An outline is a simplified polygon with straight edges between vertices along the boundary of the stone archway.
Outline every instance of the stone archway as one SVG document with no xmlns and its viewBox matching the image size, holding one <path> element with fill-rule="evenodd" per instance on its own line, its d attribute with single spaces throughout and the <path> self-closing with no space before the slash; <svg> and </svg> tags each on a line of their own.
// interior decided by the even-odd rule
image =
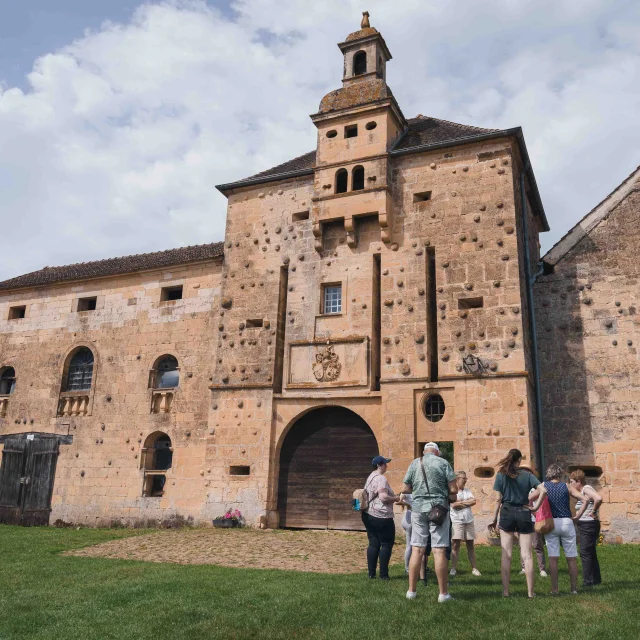
<svg viewBox="0 0 640 640">
<path fill-rule="evenodd" d="M 372 470 L 371 461 L 378 453 L 377 441 L 371 429 L 361 417 L 346 408 L 332 406 L 318 408 L 303 415 L 289 430 L 282 445 L 280 456 L 280 471 L 278 483 L 278 506 L 280 526 L 286 528 L 301 528 L 363 530 L 360 513 L 352 510 L 350 501 L 354 489 L 362 487 L 368 475 Z"/>
</svg>

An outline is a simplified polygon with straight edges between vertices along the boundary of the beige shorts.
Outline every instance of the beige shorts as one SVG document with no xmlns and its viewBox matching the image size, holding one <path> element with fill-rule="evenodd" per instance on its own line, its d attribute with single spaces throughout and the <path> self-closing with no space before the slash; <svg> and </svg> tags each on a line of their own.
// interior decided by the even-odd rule
<svg viewBox="0 0 640 640">
<path fill-rule="evenodd" d="M 475 532 L 475 526 L 473 521 L 469 523 L 464 523 L 456 522 L 452 521 L 452 540 L 475 540 L 476 535 Z"/>
</svg>

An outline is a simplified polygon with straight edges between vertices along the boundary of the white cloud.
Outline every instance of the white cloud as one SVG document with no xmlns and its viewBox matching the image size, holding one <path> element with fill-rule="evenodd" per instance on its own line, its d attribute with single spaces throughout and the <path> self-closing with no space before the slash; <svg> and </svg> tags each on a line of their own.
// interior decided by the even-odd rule
<svg viewBox="0 0 640 640">
<path fill-rule="evenodd" d="M 358 27 L 361 3 L 349 0 L 308 3 L 301 0 L 237 0 L 234 19 L 199 1 L 141 5 L 128 25 L 105 23 L 101 29 L 35 61 L 27 94 L 15 88 L 0 90 L 0 279 L 45 266 L 211 241 L 223 238 L 226 202 L 213 185 L 244 177 L 314 148 L 316 131 L 308 118 L 326 92 L 340 86 L 341 56 L 335 44 Z M 523 126 L 552 230 L 542 242 L 547 247 L 640 164 L 640 5 L 630 0 L 496 0 L 491 3 L 406 0 L 400 3 L 369 0 L 372 22 L 383 34 L 394 56 L 389 66 L 389 83 L 408 118 L 420 113 L 487 127 Z"/>
</svg>

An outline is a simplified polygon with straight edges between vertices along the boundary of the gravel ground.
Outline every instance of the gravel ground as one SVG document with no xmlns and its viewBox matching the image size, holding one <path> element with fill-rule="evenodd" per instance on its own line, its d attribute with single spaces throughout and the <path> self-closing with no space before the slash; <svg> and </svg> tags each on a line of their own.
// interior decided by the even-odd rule
<svg viewBox="0 0 640 640">
<path fill-rule="evenodd" d="M 261 530 L 248 529 L 205 529 L 165 531 L 111 541 L 78 550 L 67 552 L 66 555 L 125 559 L 162 563 L 193 564 L 210 564 L 230 567 L 276 569 L 318 573 L 350 574 L 367 570 L 365 552 L 367 545 L 366 534 L 361 532 Z M 404 544 L 395 544 L 391 564 L 403 562 Z"/>
</svg>

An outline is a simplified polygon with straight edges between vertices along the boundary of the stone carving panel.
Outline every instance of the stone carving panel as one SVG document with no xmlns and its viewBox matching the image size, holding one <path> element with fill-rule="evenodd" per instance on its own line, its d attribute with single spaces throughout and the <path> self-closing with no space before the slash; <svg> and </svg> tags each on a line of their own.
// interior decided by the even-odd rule
<svg viewBox="0 0 640 640">
<path fill-rule="evenodd" d="M 369 381 L 368 339 L 364 337 L 353 337 L 325 341 L 296 342 L 290 344 L 288 388 L 298 388 L 354 386 L 367 386 Z"/>
</svg>

